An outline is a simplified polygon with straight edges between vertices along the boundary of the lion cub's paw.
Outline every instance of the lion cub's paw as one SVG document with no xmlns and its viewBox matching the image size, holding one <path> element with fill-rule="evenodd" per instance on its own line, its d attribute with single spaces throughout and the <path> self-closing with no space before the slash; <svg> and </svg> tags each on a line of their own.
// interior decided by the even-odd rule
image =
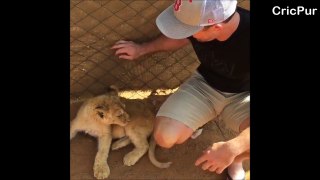
<svg viewBox="0 0 320 180">
<path fill-rule="evenodd" d="M 124 165 L 128 166 L 132 166 L 133 165 L 139 160 L 139 156 L 136 155 L 136 153 L 129 152 L 131 153 L 126 154 L 124 157 L 123 161 Z"/>
<path fill-rule="evenodd" d="M 95 164 L 94 167 L 94 176 L 98 179 L 103 179 L 107 178 L 110 174 L 110 170 L 108 165 L 106 164 Z"/>
</svg>

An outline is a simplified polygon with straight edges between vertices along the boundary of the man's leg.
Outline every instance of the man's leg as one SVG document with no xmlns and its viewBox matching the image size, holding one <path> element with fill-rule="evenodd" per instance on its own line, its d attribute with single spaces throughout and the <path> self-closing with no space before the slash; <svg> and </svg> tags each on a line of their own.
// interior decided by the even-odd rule
<svg viewBox="0 0 320 180">
<path fill-rule="evenodd" d="M 174 145 L 176 144 L 180 144 L 184 142 L 192 135 L 193 131 L 193 130 L 181 122 L 173 119 L 161 116 L 158 116 L 156 120 L 154 131 L 154 137 L 158 145 L 159 145 L 165 148 L 170 148 Z"/>
<path fill-rule="evenodd" d="M 154 129 L 154 137 L 158 145 L 166 148 L 170 148 L 175 144 L 180 144 L 186 141 L 196 130 L 204 125 L 208 122 L 216 117 L 216 113 L 215 106 L 218 106 L 221 101 L 224 97 L 217 92 L 208 85 L 200 74 L 195 73 L 184 83 L 180 86 L 178 90 L 173 94 L 163 103 L 158 112 L 156 116 L 156 121 Z"/>
</svg>

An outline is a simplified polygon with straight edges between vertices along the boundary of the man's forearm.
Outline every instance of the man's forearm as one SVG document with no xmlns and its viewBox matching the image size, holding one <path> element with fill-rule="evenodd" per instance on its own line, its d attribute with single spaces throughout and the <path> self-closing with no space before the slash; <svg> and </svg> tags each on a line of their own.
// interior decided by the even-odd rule
<svg viewBox="0 0 320 180">
<path fill-rule="evenodd" d="M 235 162 L 239 163 L 245 160 L 250 159 L 250 151 L 245 151 L 247 152 L 244 152 L 235 157 L 234 163 Z"/>
<path fill-rule="evenodd" d="M 250 127 L 244 129 L 237 137 L 228 141 L 228 142 L 230 145 L 235 151 L 237 155 L 242 154 L 242 153 L 250 150 Z"/>
<path fill-rule="evenodd" d="M 140 46 L 142 46 L 142 55 L 160 51 L 169 51 L 176 50 L 188 44 L 189 44 L 190 41 L 187 39 L 178 39 L 180 40 L 174 39 L 170 39 L 163 35 L 160 35 L 159 37 L 152 41 L 144 43 Z"/>
</svg>

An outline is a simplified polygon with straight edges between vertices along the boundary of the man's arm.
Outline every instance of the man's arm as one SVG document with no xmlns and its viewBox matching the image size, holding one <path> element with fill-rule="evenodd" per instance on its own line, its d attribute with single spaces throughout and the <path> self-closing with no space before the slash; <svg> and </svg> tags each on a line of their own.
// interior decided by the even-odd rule
<svg viewBox="0 0 320 180">
<path fill-rule="evenodd" d="M 143 55 L 160 51 L 167 51 L 176 50 L 186 45 L 190 42 L 188 39 L 178 39 L 180 40 L 175 39 L 171 39 L 163 35 L 160 35 L 159 37 L 152 41 L 139 44 L 136 43 L 131 41 L 127 41 L 121 40 L 115 43 L 111 48 L 112 49 L 116 50 L 115 55 L 122 59 L 133 60 L 137 59 Z"/>
<path fill-rule="evenodd" d="M 242 155 L 246 155 L 247 158 L 247 152 L 250 152 L 250 127 L 244 129 L 237 137 L 226 142 L 219 142 L 215 143 L 205 151 L 204 152 L 201 157 L 199 157 L 195 163 L 196 166 L 202 164 L 202 169 L 205 170 L 209 170 L 213 172 L 215 171 L 215 172 L 219 174 L 234 161 L 238 161 L 241 159 L 243 159 Z"/>
<path fill-rule="evenodd" d="M 250 127 L 249 127 L 245 129 L 236 137 L 235 138 L 228 141 L 227 142 L 232 148 L 237 153 L 235 154 L 239 155 L 247 151 L 250 151 Z"/>
</svg>

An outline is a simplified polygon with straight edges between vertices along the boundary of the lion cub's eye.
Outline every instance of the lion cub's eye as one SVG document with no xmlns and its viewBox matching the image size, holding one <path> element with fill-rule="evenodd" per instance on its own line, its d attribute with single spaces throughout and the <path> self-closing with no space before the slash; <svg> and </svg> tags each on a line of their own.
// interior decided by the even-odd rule
<svg viewBox="0 0 320 180">
<path fill-rule="evenodd" d="M 97 112 L 97 114 L 101 117 L 99 118 L 103 118 L 104 117 L 104 113 L 102 112 Z"/>
</svg>

